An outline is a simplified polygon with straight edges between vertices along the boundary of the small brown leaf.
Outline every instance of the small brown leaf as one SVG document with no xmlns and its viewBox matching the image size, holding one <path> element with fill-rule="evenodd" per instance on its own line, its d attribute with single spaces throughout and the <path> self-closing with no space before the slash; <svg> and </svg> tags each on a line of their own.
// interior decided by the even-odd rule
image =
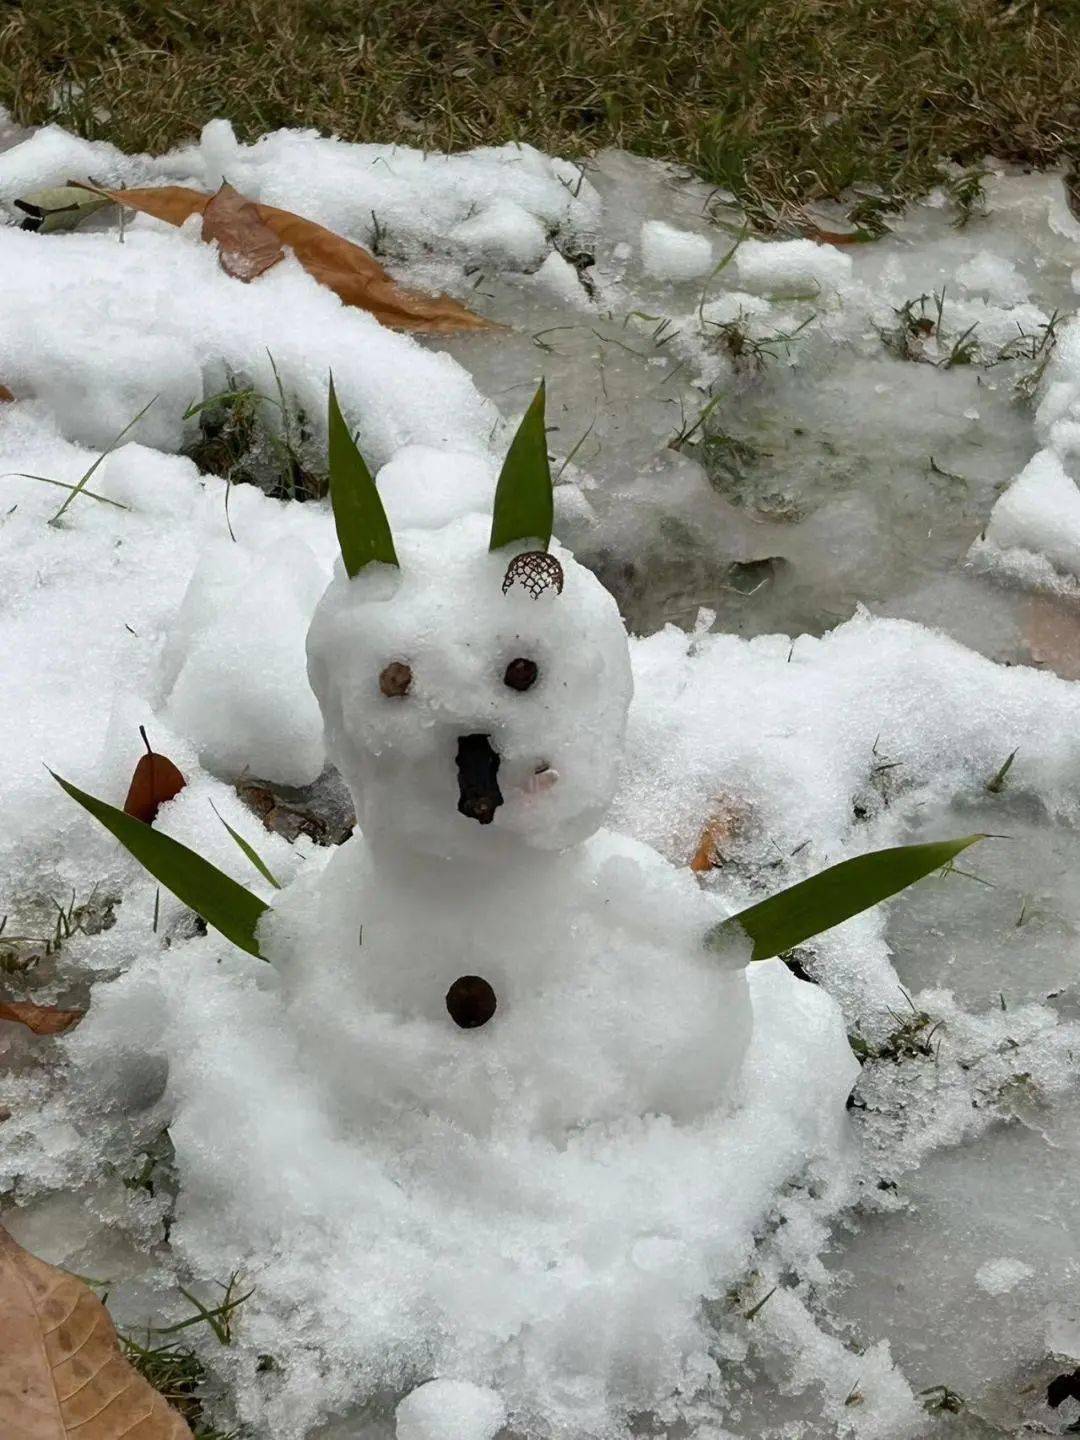
<svg viewBox="0 0 1080 1440">
<path fill-rule="evenodd" d="M 44 1262 L 23 1249 L 0 1226 L 0 1408 L 4 1440 L 156 1440 L 192 1440 L 192 1433 L 178 1412 L 122 1357 L 114 1325 L 103 1304 L 82 1281 Z"/>
<path fill-rule="evenodd" d="M 242 196 L 228 183 L 223 182 L 217 193 L 212 197 L 203 212 L 202 240 L 219 243 L 221 268 L 228 274 L 246 283 L 260 275 L 284 258 L 284 249 L 275 234 L 260 217 L 256 206 Z"/>
<path fill-rule="evenodd" d="M 283 246 L 291 248 L 300 264 L 320 283 L 333 290 L 346 305 L 366 310 L 388 327 L 420 332 L 443 333 L 504 328 L 474 313 L 447 295 L 429 296 L 400 287 L 371 254 L 362 247 L 312 221 L 288 211 L 244 199 L 233 190 L 236 200 L 249 207 Z M 83 183 L 82 187 L 107 197 L 124 206 L 179 226 L 194 214 L 205 214 L 214 197 L 188 187 L 169 186 L 112 190 Z"/>
<path fill-rule="evenodd" d="M 700 835 L 695 852 L 689 863 L 689 867 L 695 874 L 707 873 L 723 863 L 722 846 L 733 839 L 739 830 L 741 821 L 745 818 L 735 803 L 729 800 L 718 800 Z"/>
<path fill-rule="evenodd" d="M 38 1035 L 52 1036 L 65 1033 L 79 1023 L 86 1012 L 80 1009 L 69 1010 L 51 1006 L 44 1006 L 31 1002 L 0 1001 L 0 1019 L 22 1024 Z"/>
<path fill-rule="evenodd" d="M 160 805 L 173 798 L 186 786 L 185 778 L 172 761 L 151 749 L 144 728 L 139 727 L 147 752 L 140 759 L 136 767 L 123 808 L 125 813 L 151 825 L 156 818 Z"/>
<path fill-rule="evenodd" d="M 0 384 L 0 403 L 7 403 L 14 402 L 15 397 L 7 386 Z"/>
</svg>

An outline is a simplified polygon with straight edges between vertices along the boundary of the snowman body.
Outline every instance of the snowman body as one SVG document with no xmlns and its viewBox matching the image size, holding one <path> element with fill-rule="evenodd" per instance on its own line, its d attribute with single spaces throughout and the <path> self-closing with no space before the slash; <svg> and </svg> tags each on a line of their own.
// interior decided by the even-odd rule
<svg viewBox="0 0 1080 1440">
<path fill-rule="evenodd" d="M 631 683 L 626 636 L 614 602 L 592 574 L 557 547 L 541 560 L 547 583 L 516 579 L 514 554 L 488 552 L 483 518 L 468 515 L 437 531 L 411 531 L 397 537 L 400 568 L 373 564 L 351 579 L 339 571 L 318 607 L 308 636 L 309 676 L 325 720 L 329 754 L 354 792 L 360 831 L 320 873 L 283 894 L 264 926 L 263 950 L 280 971 L 295 1033 L 332 1107 L 385 1124 L 416 1108 L 477 1134 L 509 1126 L 556 1140 L 583 1124 L 663 1113 L 680 1122 L 717 1109 L 747 1047 L 752 1022 L 741 946 L 727 957 L 705 952 L 704 935 L 722 915 L 688 872 L 677 870 L 646 846 L 600 828 L 618 781 Z"/>
</svg>

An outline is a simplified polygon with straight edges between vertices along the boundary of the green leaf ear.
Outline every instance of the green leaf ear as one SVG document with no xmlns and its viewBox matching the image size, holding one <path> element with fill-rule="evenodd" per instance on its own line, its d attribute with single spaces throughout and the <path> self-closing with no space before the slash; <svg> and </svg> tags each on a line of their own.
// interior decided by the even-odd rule
<svg viewBox="0 0 1080 1440">
<path fill-rule="evenodd" d="M 501 470 L 495 494 L 489 549 L 496 550 L 515 542 L 530 540 L 539 542 L 539 548 L 546 550 L 550 542 L 553 520 L 553 490 L 546 445 L 545 418 L 545 387 L 542 381 L 513 439 Z"/>
<path fill-rule="evenodd" d="M 331 374 L 328 404 L 328 459 L 331 501 L 339 543 L 346 570 L 350 578 L 355 577 L 364 566 L 373 561 L 395 566 L 399 565 L 388 520 L 373 478 L 350 433 L 340 410 Z"/>
</svg>

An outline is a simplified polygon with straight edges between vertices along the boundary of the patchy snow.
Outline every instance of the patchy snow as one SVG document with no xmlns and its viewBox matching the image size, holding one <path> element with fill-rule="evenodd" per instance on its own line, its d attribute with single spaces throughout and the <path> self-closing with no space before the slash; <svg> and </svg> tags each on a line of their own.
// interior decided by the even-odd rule
<svg viewBox="0 0 1080 1440">
<path fill-rule="evenodd" d="M 683 281 L 705 275 L 713 266 L 712 243 L 708 236 L 678 229 L 661 221 L 647 221 L 642 224 L 641 235 L 642 264 L 647 274 L 660 280 Z"/>
<path fill-rule="evenodd" d="M 850 282 L 853 272 L 853 262 L 850 256 L 831 246 L 804 239 L 775 243 L 746 239 L 739 247 L 734 256 L 735 267 L 740 281 L 746 288 L 772 295 L 785 295 L 808 291 L 812 293 L 835 291 Z"/>
<path fill-rule="evenodd" d="M 1003 1256 L 985 1263 L 976 1271 L 976 1284 L 989 1295 L 996 1296 L 1008 1293 L 1034 1274 L 1032 1267 L 1012 1257 Z"/>
<path fill-rule="evenodd" d="M 224 275 L 195 230 L 98 216 L 73 236 L 0 231 L 0 423 L 6 722 L 0 742 L 0 904 L 9 936 L 50 934 L 73 890 L 86 922 L 47 957 L 0 935 L 5 996 L 91 1000 L 88 1019 L 60 1042 L 0 1025 L 0 1180 L 13 1233 L 47 1257 L 110 1280 L 115 1313 L 129 1326 L 187 1315 L 177 1282 L 206 1296 L 237 1267 L 254 1285 L 228 1350 L 190 1331 L 222 1390 L 221 1419 L 275 1440 L 389 1436 L 412 1440 L 511 1434 L 621 1437 L 641 1422 L 698 1436 L 995 1434 L 1069 1423 L 1041 1399 L 1067 1354 L 1076 1232 L 1080 762 L 1079 358 L 1073 280 L 1079 231 L 1057 176 L 990 171 L 985 215 L 960 228 L 945 193 L 890 220 L 892 236 L 843 249 L 803 239 L 736 241 L 743 217 L 677 170 L 609 151 L 583 169 L 518 145 L 447 157 L 285 131 L 244 146 L 220 120 L 175 155 L 133 158 L 46 128 L 0 155 L 0 198 L 92 173 L 101 182 L 231 184 L 379 247 L 395 275 L 454 293 L 511 329 L 435 342 L 390 333 L 320 288 L 291 258 L 246 287 Z M 317 469 L 330 368 L 407 561 L 400 575 L 331 587 L 313 637 L 313 679 L 331 723 L 328 750 L 358 791 L 363 832 L 335 851 L 264 828 L 235 783 L 307 787 L 328 758 L 320 711 L 306 677 L 305 636 L 338 551 L 327 502 L 272 498 L 247 480 L 273 474 L 289 432 Z M 796 965 L 702 966 L 693 942 L 713 918 L 847 855 L 912 838 L 993 832 L 954 872 L 801 948 Z M 157 823 L 271 901 L 267 967 L 207 935 L 54 785 L 41 761 L 119 804 L 142 746 L 139 724 L 190 779 Z M 558 533 L 569 575 L 563 611 L 504 601 L 483 541 L 500 457 L 542 371 L 547 377 Z M 507 803 L 463 874 L 437 866 L 459 845 L 445 736 L 479 718 L 505 730 Z M 232 387 L 258 392 L 253 458 L 233 476 L 197 404 Z M 487 672 L 526 633 L 566 682 L 518 714 Z M 439 996 L 481 954 L 504 1002 L 499 1025 L 450 1029 Z M 410 651 L 417 703 L 393 723 L 367 683 L 384 650 Z M 125 1185 L 167 1128 L 172 1151 L 153 1194 Z M 105 446 L 154 400 L 55 525 L 47 523 Z M 423 878 L 376 847 L 404 833 L 430 857 Z M 223 829 L 211 802 L 286 886 L 275 895 Z M 613 605 L 568 552 L 597 572 L 639 636 L 626 649 Z M 708 826 L 716 866 L 699 882 L 685 867 Z M 540 760 L 558 779 L 530 791 Z"/>
</svg>

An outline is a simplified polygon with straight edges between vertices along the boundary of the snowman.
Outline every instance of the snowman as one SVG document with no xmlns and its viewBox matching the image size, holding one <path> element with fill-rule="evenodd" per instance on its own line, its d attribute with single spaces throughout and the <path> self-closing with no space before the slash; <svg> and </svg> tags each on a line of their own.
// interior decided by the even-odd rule
<svg viewBox="0 0 1080 1440">
<path fill-rule="evenodd" d="M 391 530 L 377 490 L 330 396 L 330 462 L 341 561 L 309 624 L 307 671 L 324 720 L 328 753 L 353 793 L 359 825 L 351 840 L 310 860 L 261 916 L 257 959 L 195 941 L 182 967 L 168 951 L 107 989 L 77 1041 L 111 1069 L 125 1046 L 163 1049 L 168 1061 L 167 1115 L 181 1184 L 171 1246 L 204 1277 L 245 1265 L 256 1286 L 247 1314 L 254 1352 L 297 1338 L 282 1376 L 251 1374 L 244 1418 L 290 1440 L 310 1433 L 310 1420 L 365 1394 L 396 1391 L 398 1440 L 490 1440 L 510 1419 L 515 1433 L 599 1436 L 709 1386 L 715 1371 L 700 1302 L 743 1275 L 777 1190 L 810 1163 L 834 1168 L 843 1150 L 844 1102 L 855 1068 L 835 1005 L 775 962 L 747 970 L 751 942 L 729 926 L 720 900 L 649 847 L 603 827 L 618 784 L 632 682 L 627 637 L 612 595 L 551 536 L 552 506 L 540 391 L 510 447 L 489 512 L 457 515 L 439 528 Z"/>
<path fill-rule="evenodd" d="M 313 886 L 294 885 L 263 923 L 263 951 L 280 968 L 297 1030 L 309 1033 L 337 1104 L 391 1117 L 399 1107 L 422 1106 L 473 1132 L 508 1123 L 558 1139 L 575 1126 L 657 1111 L 685 1121 L 720 1105 L 749 1040 L 751 1024 L 743 947 L 707 952 L 703 937 L 724 915 L 687 870 L 678 870 L 648 847 L 602 828 L 618 782 L 632 682 L 626 634 L 614 600 L 594 575 L 550 539 L 551 487 L 544 444 L 541 393 L 519 432 L 496 493 L 494 517 L 468 514 L 439 529 L 391 535 L 373 482 L 365 488 L 387 560 L 343 561 L 316 610 L 308 635 L 308 674 L 324 718 L 328 753 L 353 792 L 360 829 Z M 534 512 L 519 502 L 524 464 L 531 469 Z"/>
</svg>

